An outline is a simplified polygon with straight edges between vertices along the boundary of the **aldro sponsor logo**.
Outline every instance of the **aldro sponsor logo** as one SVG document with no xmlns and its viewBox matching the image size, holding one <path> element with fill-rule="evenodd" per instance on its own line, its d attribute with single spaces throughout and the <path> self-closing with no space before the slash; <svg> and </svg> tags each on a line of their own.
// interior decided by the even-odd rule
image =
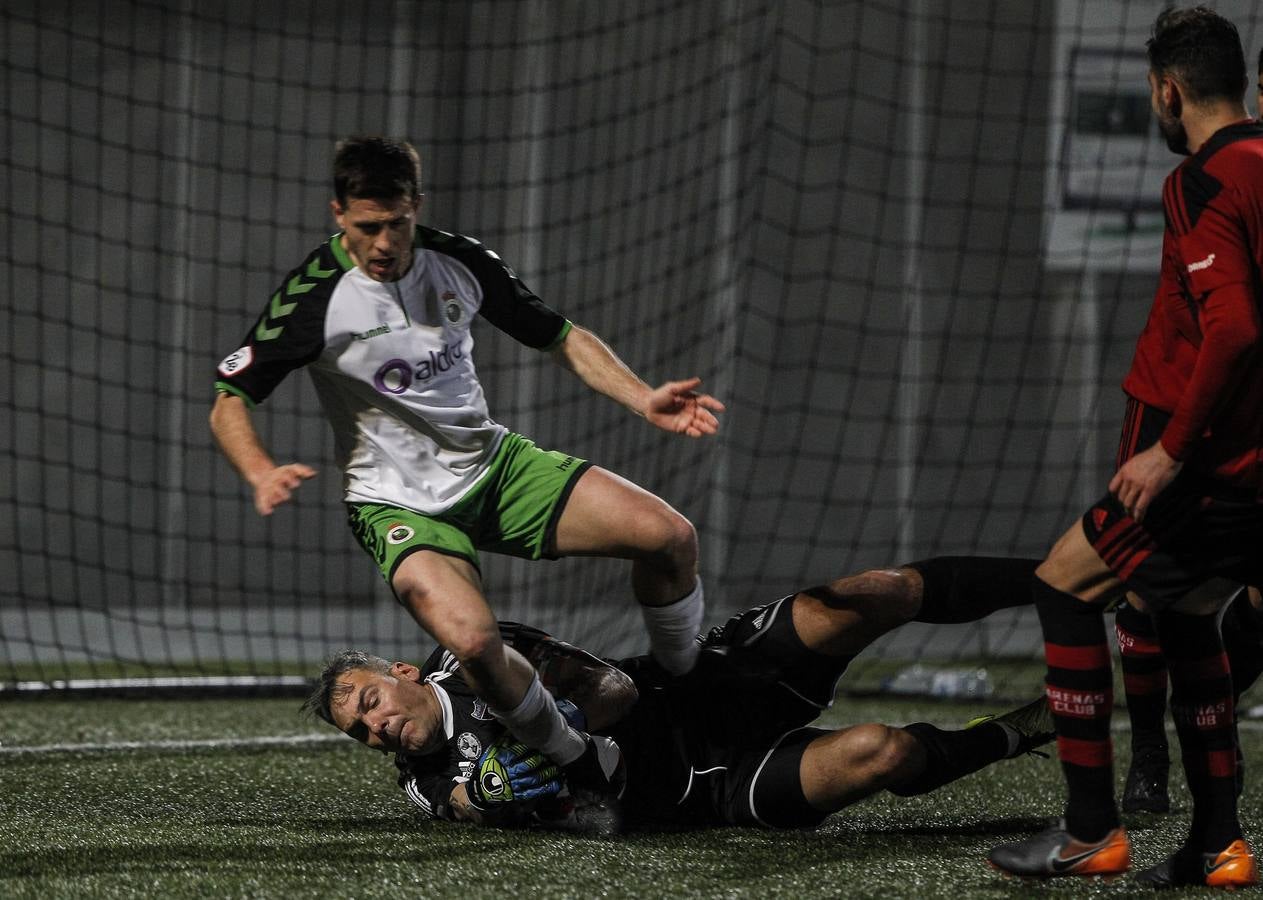
<svg viewBox="0 0 1263 900">
<path fill-rule="evenodd" d="M 414 363 L 397 358 L 386 361 L 376 372 L 373 379 L 374 385 L 379 392 L 399 395 L 406 391 L 416 382 L 424 383 L 436 376 L 451 369 L 455 363 L 463 357 L 463 350 L 459 344 L 452 345 L 444 344 L 441 350 L 429 352 L 425 358 Z"/>
</svg>

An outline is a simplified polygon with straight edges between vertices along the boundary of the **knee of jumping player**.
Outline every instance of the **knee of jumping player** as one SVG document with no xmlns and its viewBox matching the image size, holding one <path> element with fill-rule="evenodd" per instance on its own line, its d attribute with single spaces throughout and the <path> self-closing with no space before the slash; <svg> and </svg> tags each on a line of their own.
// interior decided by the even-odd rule
<svg viewBox="0 0 1263 900">
<path fill-rule="evenodd" d="M 642 541 L 644 551 L 641 557 L 642 562 L 661 572 L 682 578 L 695 575 L 699 556 L 697 532 L 691 522 L 685 517 L 664 504 L 664 508 L 647 520 L 642 520 L 641 526 L 645 531 Z"/>
<path fill-rule="evenodd" d="M 483 670 L 493 666 L 503 651 L 502 640 L 497 628 L 486 629 L 474 626 L 456 632 L 445 640 L 444 646 L 453 654 L 463 667 L 473 670 Z"/>
<path fill-rule="evenodd" d="M 472 595 L 460 603 L 453 603 L 449 596 L 428 588 L 422 582 L 397 580 L 394 586 L 399 601 L 436 641 L 455 656 L 462 666 L 478 671 L 490 666 L 494 668 L 503 651 L 503 644 L 497 621 L 481 599 Z"/>
</svg>

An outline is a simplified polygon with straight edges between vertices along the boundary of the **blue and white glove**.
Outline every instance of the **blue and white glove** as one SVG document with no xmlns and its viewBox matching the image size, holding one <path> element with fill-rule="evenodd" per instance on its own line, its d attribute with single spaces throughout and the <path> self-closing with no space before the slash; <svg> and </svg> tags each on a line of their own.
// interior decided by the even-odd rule
<svg viewBox="0 0 1263 900">
<path fill-rule="evenodd" d="M 562 789 L 561 773 L 556 765 L 537 751 L 517 741 L 508 733 L 487 747 L 479 758 L 467 786 L 470 803 L 478 810 L 488 813 L 506 808 L 509 804 L 554 796 Z"/>
</svg>

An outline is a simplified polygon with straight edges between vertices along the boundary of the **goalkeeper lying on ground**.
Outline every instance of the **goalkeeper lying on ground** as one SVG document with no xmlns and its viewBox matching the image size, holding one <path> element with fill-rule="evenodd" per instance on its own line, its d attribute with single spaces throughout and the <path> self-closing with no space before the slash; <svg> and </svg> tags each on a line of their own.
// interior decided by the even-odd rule
<svg viewBox="0 0 1263 900">
<path fill-rule="evenodd" d="M 864 572 L 746 611 L 700 638 L 702 652 L 692 672 L 670 678 L 645 655 L 611 664 L 526 626 L 505 623 L 502 634 L 535 665 L 565 714 L 581 728 L 613 738 L 605 744 L 608 771 L 623 770 L 621 800 L 572 803 L 560 775 L 550 761 L 514 742 L 467 686 L 452 655 L 438 648 L 421 668 L 349 650 L 331 660 L 305 708 L 371 748 L 394 753 L 400 784 L 420 808 L 435 818 L 503 825 L 539 823 L 576 828 L 591 807 L 601 809 L 596 830 L 608 830 L 612 809 L 631 827 L 733 824 L 794 828 L 818 825 L 827 815 L 884 788 L 905 796 L 929 791 L 999 760 L 1012 757 L 1052 740 L 1052 723 L 1043 697 L 1020 709 L 955 732 L 920 723 L 899 728 L 873 723 L 826 731 L 808 724 L 832 702 L 837 682 L 851 660 L 878 636 L 907 621 L 956 622 L 980 618 L 997 609 L 1027 602 L 1035 560 L 938 558 L 899 569 Z"/>
</svg>

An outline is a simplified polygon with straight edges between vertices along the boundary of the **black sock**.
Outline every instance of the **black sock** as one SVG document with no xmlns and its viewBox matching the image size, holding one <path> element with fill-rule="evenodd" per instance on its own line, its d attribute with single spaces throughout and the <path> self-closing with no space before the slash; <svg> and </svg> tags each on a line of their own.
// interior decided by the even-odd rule
<svg viewBox="0 0 1263 900">
<path fill-rule="evenodd" d="M 1131 727 L 1131 746 L 1134 754 L 1141 750 L 1160 750 L 1164 756 L 1168 752 L 1165 724 L 1168 683 L 1167 666 L 1158 643 L 1156 631 L 1150 615 L 1124 603 L 1116 613 L 1115 626 L 1120 652 L 1120 659 Z"/>
<path fill-rule="evenodd" d="M 903 728 L 916 738 L 926 751 L 926 767 L 920 774 L 888 789 L 899 796 L 911 796 L 926 793 L 1006 757 L 1009 751 L 1009 737 L 1003 726 L 992 721 L 978 726 L 962 730 L 945 731 L 927 723 L 914 723 Z"/>
<path fill-rule="evenodd" d="M 1034 573 L 1040 561 L 1031 559 L 946 556 L 907 564 L 921 574 L 923 585 L 921 609 L 912 621 L 940 624 L 950 624 L 976 621 L 997 610 L 1030 604 Z"/>
<path fill-rule="evenodd" d="M 1155 616 L 1161 645 L 1171 671 L 1172 687 L 1171 708 L 1179 738 L 1185 772 L 1194 806 L 1188 846 L 1206 852 L 1218 852 L 1242 836 L 1237 812 L 1236 781 L 1236 732 L 1231 678 L 1216 616 L 1166 611 Z"/>
<path fill-rule="evenodd" d="M 1067 784 L 1066 829 L 1081 841 L 1098 841 L 1120 824 L 1114 794 L 1110 722 L 1113 705 L 1113 684 L 1102 609 L 1061 591 L 1035 577 L 1033 594 L 1043 633 L 1048 668 L 1045 683 L 1057 735 L 1058 752 Z"/>
</svg>

